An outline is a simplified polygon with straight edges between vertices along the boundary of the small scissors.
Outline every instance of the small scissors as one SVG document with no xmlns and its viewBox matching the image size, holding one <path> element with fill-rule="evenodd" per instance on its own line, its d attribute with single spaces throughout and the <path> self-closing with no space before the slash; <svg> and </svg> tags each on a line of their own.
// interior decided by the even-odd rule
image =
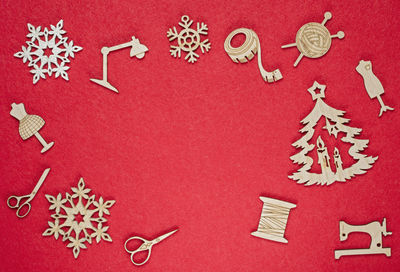
<svg viewBox="0 0 400 272">
<path fill-rule="evenodd" d="M 150 241 L 147 240 L 141 237 L 137 236 L 132 237 L 127 240 L 126 241 L 124 245 L 126 251 L 130 254 L 131 254 L 131 259 L 132 263 L 138 266 L 145 264 L 149 259 L 150 258 L 152 246 L 156 244 L 178 231 L 178 229 L 175 230 L 170 232 L 169 232 L 154 239 Z M 141 263 L 136 263 L 133 258 L 135 254 L 142 251 L 145 251 L 148 250 L 148 254 L 145 260 Z M 142 243 L 136 250 L 128 250 L 126 246 L 129 241 L 134 239 L 143 241 L 143 245 Z"/>
<path fill-rule="evenodd" d="M 34 198 L 47 176 L 50 170 L 50 168 L 48 168 L 44 170 L 44 171 L 38 182 L 31 193 L 31 194 L 26 195 L 22 196 L 10 196 L 7 201 L 7 205 L 12 209 L 17 208 L 16 214 L 19 218 L 23 218 L 24 217 L 30 212 L 31 208 L 30 201 Z M 21 208 L 25 206 L 26 205 L 28 206 L 28 210 L 22 215 L 20 215 Z M 9 201 L 13 199 L 17 200 L 15 205 L 11 205 Z M 29 198 L 21 205 L 20 204 L 21 200 L 25 198 Z"/>
</svg>

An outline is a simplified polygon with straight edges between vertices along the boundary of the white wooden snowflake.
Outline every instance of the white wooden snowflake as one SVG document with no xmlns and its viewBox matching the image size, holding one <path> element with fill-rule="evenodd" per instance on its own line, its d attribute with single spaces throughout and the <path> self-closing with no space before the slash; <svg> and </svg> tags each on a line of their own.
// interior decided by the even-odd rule
<svg viewBox="0 0 400 272">
<path fill-rule="evenodd" d="M 208 35 L 208 26 L 204 23 L 197 23 L 197 31 L 190 28 L 193 22 L 187 15 L 183 15 L 179 24 L 183 29 L 178 33 L 176 27 L 170 28 L 167 32 L 167 36 L 170 42 L 177 39 L 178 46 L 170 45 L 170 52 L 173 57 L 181 57 L 181 51 L 187 52 L 185 59 L 190 63 L 196 62 L 199 55 L 195 52 L 199 47 L 204 55 L 204 51 L 209 51 L 211 47 L 211 43 L 206 39 L 202 42 L 200 35 Z"/>
<path fill-rule="evenodd" d="M 36 28 L 32 24 L 27 24 L 29 32 L 26 36 L 32 40 L 26 41 L 27 47 L 22 46 L 22 51 L 15 53 L 14 56 L 22 59 L 25 64 L 28 60 L 28 67 L 34 67 L 30 72 L 33 74 L 33 84 L 36 84 L 40 78 L 46 79 L 45 73 L 50 77 L 54 72 L 56 78 L 60 76 L 66 80 L 69 80 L 67 71 L 70 67 L 64 65 L 70 62 L 69 57 L 74 58 L 74 54 L 82 49 L 82 47 L 74 45 L 73 41 L 71 40 L 67 43 L 68 37 L 63 36 L 66 32 L 63 28 L 63 20 L 60 20 L 56 26 L 50 25 L 50 31 L 47 27 L 41 32 L 41 25 Z"/>
<path fill-rule="evenodd" d="M 51 215 L 55 222 L 48 221 L 49 227 L 43 234 L 43 236 L 54 236 L 56 240 L 61 236 L 63 237 L 62 241 L 69 241 L 66 247 L 72 248 L 74 257 L 77 258 L 81 248 L 86 249 L 85 241 L 91 244 L 93 237 L 98 244 L 101 239 L 112 243 L 110 235 L 106 233 L 109 227 L 103 225 L 107 220 L 102 216 L 111 214 L 108 209 L 115 203 L 115 200 L 104 201 L 101 196 L 97 202 L 95 199 L 95 195 L 89 196 L 91 189 L 85 188 L 85 184 L 83 178 L 81 178 L 77 188 L 71 187 L 73 194 L 66 193 L 66 198 L 62 198 L 61 192 L 56 197 L 49 195 L 45 195 L 50 204 L 49 210 L 54 210 L 56 213 Z"/>
</svg>

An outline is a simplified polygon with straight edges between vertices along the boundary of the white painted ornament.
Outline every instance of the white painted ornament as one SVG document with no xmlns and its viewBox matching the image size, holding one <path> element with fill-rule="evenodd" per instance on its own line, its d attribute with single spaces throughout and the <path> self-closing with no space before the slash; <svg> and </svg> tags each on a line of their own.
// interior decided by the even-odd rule
<svg viewBox="0 0 400 272">
<path fill-rule="evenodd" d="M 81 249 L 86 249 L 86 242 L 91 244 L 94 238 L 98 244 L 102 240 L 113 242 L 110 236 L 107 232 L 109 226 L 103 226 L 108 220 L 103 216 L 110 214 L 109 210 L 114 204 L 116 200 L 111 200 L 105 201 L 101 196 L 97 202 L 94 195 L 89 196 L 90 189 L 85 187 L 84 178 L 80 178 L 77 188 L 71 187 L 73 194 L 66 193 L 64 199 L 60 192 L 57 196 L 45 195 L 50 204 L 49 210 L 54 210 L 55 213 L 50 216 L 55 220 L 48 222 L 49 227 L 43 234 L 43 236 L 54 236 L 56 240 L 62 235 L 62 241 L 68 241 L 67 247 L 72 248 L 74 257 L 78 258 Z"/>
<path fill-rule="evenodd" d="M 287 223 L 290 210 L 296 207 L 296 205 L 288 202 L 275 199 L 267 197 L 260 197 L 261 201 L 263 201 L 263 206 L 261 215 L 257 231 L 250 233 L 254 236 L 261 238 L 283 243 L 288 243 L 287 239 L 284 238 L 284 235 Z"/>
<path fill-rule="evenodd" d="M 17 217 L 22 218 L 26 216 L 30 211 L 31 209 L 31 205 L 30 203 L 33 199 L 35 197 L 50 171 L 50 168 L 46 168 L 43 172 L 39 180 L 34 188 L 30 194 L 21 196 L 17 196 L 13 195 L 8 198 L 7 203 L 8 207 L 13 209 L 17 209 L 16 213 Z M 21 200 L 26 198 L 26 200 L 22 203 L 21 204 Z M 12 204 L 13 201 L 16 204 Z"/>
<path fill-rule="evenodd" d="M 383 113 L 389 110 L 393 111 L 395 109 L 386 105 L 385 105 L 381 97 L 384 93 L 385 92 L 383 87 L 380 81 L 375 75 L 372 70 L 372 65 L 371 61 L 367 61 L 361 60 L 356 68 L 356 71 L 362 76 L 364 81 L 364 85 L 368 94 L 371 99 L 377 98 L 379 102 L 381 107 L 379 115 L 379 117 L 381 117 Z"/>
<path fill-rule="evenodd" d="M 309 58 L 317 58 L 321 57 L 327 53 L 330 49 L 331 43 L 332 38 L 336 38 L 343 39 L 345 35 L 343 31 L 339 31 L 336 35 L 331 35 L 329 31 L 325 26 L 326 22 L 332 18 L 332 14 L 329 12 L 325 12 L 324 19 L 321 23 L 311 22 L 304 25 L 299 29 L 296 35 L 296 42 L 290 44 L 284 45 L 280 48 L 285 48 L 296 47 L 301 52 L 294 64 L 294 67 L 296 67 L 304 55 Z"/>
<path fill-rule="evenodd" d="M 299 132 L 306 133 L 292 145 L 297 148 L 301 148 L 301 151 L 289 158 L 294 162 L 302 167 L 299 170 L 288 177 L 301 184 L 308 185 L 329 185 L 337 181 L 344 182 L 351 179 L 356 175 L 360 175 L 366 173 L 373 165 L 378 158 L 361 154 L 367 147 L 370 140 L 358 139 L 354 138 L 361 133 L 362 129 L 358 128 L 354 128 L 346 125 L 350 120 L 342 117 L 346 111 L 341 111 L 328 106 L 323 100 L 325 97 L 325 90 L 326 86 L 322 85 L 315 81 L 313 85 L 308 90 L 312 96 L 312 99 L 316 101 L 313 109 L 309 115 L 304 118 L 301 122 L 304 126 Z M 320 173 L 314 173 L 309 171 L 314 163 L 313 159 L 306 154 L 315 149 L 315 144 L 308 143 L 313 137 L 315 131 L 315 127 L 321 118 L 326 121 L 323 128 L 336 138 L 340 138 L 342 142 L 352 144 L 347 153 L 355 160 L 354 164 L 346 168 L 343 167 L 341 156 L 338 148 L 336 146 L 333 151 L 333 165 L 331 165 L 331 155 L 320 134 L 316 139 L 318 162 L 320 169 Z M 338 132 L 344 133 L 344 137 L 339 137 Z"/>
<path fill-rule="evenodd" d="M 235 63 L 243 63 L 248 62 L 258 53 L 258 66 L 262 77 L 264 81 L 271 83 L 283 79 L 282 75 L 279 69 L 277 69 L 272 72 L 267 72 L 263 67 L 261 59 L 261 48 L 259 39 L 257 35 L 253 30 L 245 28 L 239 28 L 230 33 L 227 37 L 224 44 L 224 48 L 226 52 Z M 231 42 L 234 36 L 239 34 L 244 34 L 246 38 L 244 42 L 241 46 L 237 47 L 232 47 Z"/>
<path fill-rule="evenodd" d="M 208 26 L 204 23 L 197 23 L 197 29 L 195 30 L 189 27 L 193 24 L 193 20 L 189 20 L 189 16 L 185 15 L 181 17 L 181 22 L 178 23 L 183 29 L 178 33 L 176 27 L 170 28 L 167 32 L 167 36 L 170 42 L 177 40 L 177 45 L 170 45 L 170 52 L 173 57 L 181 58 L 182 51 L 187 53 L 184 59 L 191 63 L 195 63 L 200 56 L 195 52 L 199 47 L 203 54 L 211 49 L 211 44 L 208 39 L 202 40 L 202 36 L 208 35 Z"/>
<path fill-rule="evenodd" d="M 27 24 L 29 32 L 26 37 L 31 39 L 26 42 L 27 46 L 28 47 L 22 46 L 22 51 L 15 53 L 14 56 L 22 59 L 24 63 L 28 62 L 28 67 L 33 67 L 30 71 L 33 75 L 33 84 L 36 84 L 41 78 L 46 79 L 46 74 L 50 77 L 54 72 L 56 79 L 60 76 L 64 79 L 68 81 L 69 79 L 67 71 L 71 68 L 65 65 L 70 62 L 70 58 L 74 58 L 76 52 L 82 51 L 82 47 L 75 45 L 72 40 L 68 41 L 68 37 L 63 36 L 66 32 L 63 28 L 63 20 L 60 20 L 56 26 L 50 25 L 50 30 L 46 27 L 41 32 L 42 26 L 35 27 L 29 23 Z M 48 55 L 46 51 L 52 51 Z"/>
<path fill-rule="evenodd" d="M 360 232 L 370 234 L 371 240 L 369 248 L 355 249 L 349 249 L 335 250 L 335 259 L 338 259 L 343 256 L 360 255 L 383 254 L 390 258 L 391 254 L 391 248 L 384 248 L 382 242 L 382 235 L 385 236 L 392 235 L 392 232 L 388 232 L 386 229 L 386 218 L 384 218 L 382 224 L 378 221 L 374 221 L 368 224 L 364 225 L 350 225 L 343 221 L 340 221 L 340 241 L 344 241 L 347 240 L 349 234 L 355 232 Z"/>
<path fill-rule="evenodd" d="M 39 141 L 43 147 L 41 153 L 48 151 L 54 144 L 54 142 L 47 143 L 40 134 L 39 130 L 44 126 L 45 122 L 40 116 L 27 114 L 23 103 L 18 104 L 14 103 L 10 106 L 12 106 L 12 110 L 10 111 L 10 115 L 19 120 L 19 133 L 22 139 L 25 140 L 29 138 L 34 135 Z"/>
<path fill-rule="evenodd" d="M 130 57 L 135 57 L 139 59 L 142 59 L 145 55 L 145 54 L 148 50 L 148 48 L 144 45 L 140 43 L 139 39 L 135 38 L 135 36 L 132 36 L 132 40 L 126 43 L 125 43 L 110 47 L 104 47 L 100 50 L 103 56 L 103 78 L 101 79 L 90 79 L 91 81 L 117 93 L 118 93 L 118 90 L 108 82 L 108 67 L 107 65 L 108 61 L 108 54 L 111 52 L 125 48 L 130 47 L 131 47 L 130 53 Z"/>
</svg>

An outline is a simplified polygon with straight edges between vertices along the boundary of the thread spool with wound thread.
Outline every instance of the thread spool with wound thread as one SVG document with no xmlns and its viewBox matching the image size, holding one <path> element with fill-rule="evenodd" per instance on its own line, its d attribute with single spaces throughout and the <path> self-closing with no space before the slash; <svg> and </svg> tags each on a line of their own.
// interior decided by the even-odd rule
<svg viewBox="0 0 400 272">
<path fill-rule="evenodd" d="M 254 236 L 261 238 L 284 243 L 289 243 L 284 237 L 286 227 L 289 214 L 291 209 L 296 207 L 296 205 L 291 203 L 267 197 L 262 197 L 261 195 L 260 200 L 263 201 L 263 206 L 261 216 L 258 227 L 257 231 L 250 233 Z"/>
</svg>

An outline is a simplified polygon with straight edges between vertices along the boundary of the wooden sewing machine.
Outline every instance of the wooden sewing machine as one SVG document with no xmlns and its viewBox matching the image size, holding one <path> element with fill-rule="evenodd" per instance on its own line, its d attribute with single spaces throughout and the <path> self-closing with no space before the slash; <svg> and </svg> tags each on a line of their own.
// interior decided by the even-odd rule
<svg viewBox="0 0 400 272">
<path fill-rule="evenodd" d="M 386 231 L 386 218 L 384 218 L 382 224 L 378 221 L 374 221 L 368 224 L 364 225 L 352 225 L 348 224 L 343 221 L 340 221 L 340 241 L 344 241 L 348 239 L 348 234 L 354 232 L 363 232 L 368 233 L 371 237 L 371 243 L 369 248 L 359 249 L 353 249 L 335 250 L 335 259 L 339 259 L 341 256 L 352 255 L 380 254 L 384 254 L 388 257 L 392 256 L 391 255 L 391 248 L 382 248 L 382 235 L 386 236 L 393 234 Z"/>
</svg>

